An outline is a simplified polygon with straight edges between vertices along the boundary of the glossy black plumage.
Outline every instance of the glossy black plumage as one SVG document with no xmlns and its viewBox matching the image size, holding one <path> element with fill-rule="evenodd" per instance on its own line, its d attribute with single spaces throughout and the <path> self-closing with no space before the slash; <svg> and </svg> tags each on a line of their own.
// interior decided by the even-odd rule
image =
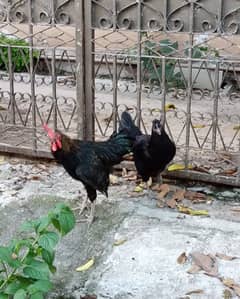
<svg viewBox="0 0 240 299">
<path fill-rule="evenodd" d="M 143 134 L 140 130 L 134 123 L 129 113 L 124 111 L 121 118 L 120 129 L 129 137 L 132 142 L 132 148 L 134 159 L 135 165 L 138 173 L 146 183 L 150 177 L 155 177 L 162 172 L 170 161 L 174 158 L 176 151 L 176 147 L 172 140 L 168 136 L 163 127 L 160 120 L 154 120 L 152 124 L 152 130 L 151 135 L 147 135 Z"/>
<path fill-rule="evenodd" d="M 120 133 L 112 135 L 108 140 L 103 142 L 85 141 L 74 140 L 59 132 L 61 138 L 62 148 L 52 152 L 53 155 L 58 162 L 62 164 L 65 169 L 73 178 L 82 182 L 86 189 L 89 198 L 92 203 L 95 200 L 97 195 L 96 190 L 101 192 L 108 196 L 109 176 L 112 166 L 121 162 L 123 155 L 127 154 L 130 150 L 130 145 L 129 138 L 124 134 Z"/>
</svg>

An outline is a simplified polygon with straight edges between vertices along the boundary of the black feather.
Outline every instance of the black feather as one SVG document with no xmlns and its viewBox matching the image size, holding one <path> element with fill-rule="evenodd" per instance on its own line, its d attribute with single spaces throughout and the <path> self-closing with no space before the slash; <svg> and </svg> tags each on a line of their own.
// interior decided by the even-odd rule
<svg viewBox="0 0 240 299">
<path fill-rule="evenodd" d="M 143 181 L 147 181 L 151 177 L 155 177 L 164 170 L 168 163 L 174 158 L 176 151 L 176 147 L 165 131 L 159 120 L 154 120 L 153 122 L 151 135 L 146 135 L 141 132 L 139 128 L 136 127 L 130 115 L 126 112 L 124 112 L 124 115 L 122 115 L 120 127 L 122 131 L 126 133 L 133 142 L 133 148 L 132 148 L 135 164 L 138 174 L 142 177 Z"/>
<path fill-rule="evenodd" d="M 86 189 L 88 196 L 91 201 L 95 200 L 97 195 L 96 190 L 108 195 L 109 175 L 113 165 L 117 164 L 122 160 L 122 156 L 126 154 L 131 150 L 129 138 L 123 133 L 113 134 L 108 140 L 103 142 L 85 141 L 73 140 L 61 133 L 62 149 L 52 152 L 57 161 L 62 164 L 65 169 L 74 179 L 79 180 L 83 183 Z"/>
</svg>

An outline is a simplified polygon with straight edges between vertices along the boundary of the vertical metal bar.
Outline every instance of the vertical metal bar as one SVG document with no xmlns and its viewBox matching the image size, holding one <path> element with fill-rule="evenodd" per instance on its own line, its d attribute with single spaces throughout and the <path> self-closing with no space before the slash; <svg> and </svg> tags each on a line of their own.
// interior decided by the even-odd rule
<svg viewBox="0 0 240 299">
<path fill-rule="evenodd" d="M 141 102 L 142 90 L 141 92 L 142 86 L 142 61 L 141 57 L 142 53 L 142 34 L 141 30 L 142 26 L 142 0 L 138 0 L 137 20 L 138 24 L 137 37 L 137 124 L 140 128 L 141 120 Z"/>
<path fill-rule="evenodd" d="M 185 167 L 187 167 L 189 163 L 190 142 L 191 122 L 191 115 L 192 95 L 192 85 L 193 81 L 192 70 L 192 64 L 193 44 L 193 33 L 194 7 L 194 3 L 192 2 L 190 3 L 189 22 L 189 39 L 188 60 L 188 76 L 187 97 L 187 106 L 186 113 L 187 111 L 186 126 L 186 141 L 185 162 Z"/>
<path fill-rule="evenodd" d="M 118 84 L 117 79 L 117 57 L 118 56 L 114 55 L 113 60 L 113 128 L 115 132 L 117 129 L 117 96 L 118 89 L 117 84 Z"/>
<path fill-rule="evenodd" d="M 164 0 L 164 6 L 163 4 L 164 8 L 164 30 L 166 33 L 167 29 L 167 21 L 168 7 L 168 0 Z"/>
<path fill-rule="evenodd" d="M 220 2 L 218 6 L 218 30 L 217 28 L 218 33 L 221 33 L 221 28 L 222 30 L 221 26 L 221 22 L 223 13 L 223 0 L 219 0 Z"/>
<path fill-rule="evenodd" d="M 14 77 L 13 68 L 12 55 L 12 51 L 10 46 L 8 46 L 8 66 L 9 74 L 10 94 L 10 98 L 11 116 L 11 122 L 14 126 L 16 122 L 15 117 L 15 101 L 14 84 Z"/>
<path fill-rule="evenodd" d="M 162 99 L 161 108 L 162 112 L 161 117 L 161 122 L 163 126 L 165 126 L 166 116 L 166 111 L 165 107 L 166 103 L 166 57 L 164 57 L 166 56 L 162 57 L 162 80 L 161 84 L 162 94 Z"/>
<path fill-rule="evenodd" d="M 54 26 L 55 26 L 55 22 L 56 24 L 55 19 L 55 2 L 57 1 L 53 0 L 51 2 L 51 25 Z"/>
<path fill-rule="evenodd" d="M 219 61 L 218 63 L 217 61 L 215 70 L 214 89 L 214 93 L 213 112 L 213 119 L 212 139 L 212 150 L 215 151 L 216 149 L 217 132 L 218 122 L 218 111 L 219 93 Z"/>
<path fill-rule="evenodd" d="M 84 0 L 75 0 L 75 9 L 76 13 L 75 26 L 76 50 L 76 93 L 77 111 L 78 121 L 77 128 L 78 138 L 83 140 L 85 133 L 84 135 L 85 130 L 84 126 L 85 122 L 85 100 L 84 77 Z"/>
<path fill-rule="evenodd" d="M 57 86 L 56 66 L 56 50 L 54 47 L 52 50 L 52 59 L 51 63 L 52 75 L 52 89 L 53 107 L 53 122 L 54 130 L 58 129 L 57 128 L 57 94 L 56 90 Z"/>
<path fill-rule="evenodd" d="M 32 10 L 33 0 L 28 0 L 28 4 L 29 22 L 29 63 L 30 79 L 31 97 L 32 111 L 32 115 L 33 139 L 32 148 L 33 146 L 33 151 L 35 152 L 37 151 L 37 147 L 36 128 L 36 106 L 35 87 L 35 77 L 34 68 L 33 51 L 34 53 L 33 46 L 33 23 Z"/>
<path fill-rule="evenodd" d="M 116 30 L 117 26 L 117 5 L 116 0 L 112 0 L 113 2 L 112 7 L 113 5 L 113 30 Z"/>
<path fill-rule="evenodd" d="M 94 74 L 94 31 L 92 28 L 92 1 L 85 0 L 84 8 L 85 16 L 84 22 L 85 20 L 84 29 L 85 29 L 84 36 L 85 36 L 84 41 L 85 50 L 84 57 L 84 63 L 86 64 L 84 76 L 85 80 L 85 88 L 86 106 L 85 104 L 86 109 L 85 113 L 86 117 L 85 116 L 86 122 L 86 131 L 85 138 L 89 140 L 93 140 L 94 136 L 95 126 L 94 127 L 95 120 L 95 116 L 94 118 L 95 113 L 94 92 L 95 77 Z"/>
</svg>

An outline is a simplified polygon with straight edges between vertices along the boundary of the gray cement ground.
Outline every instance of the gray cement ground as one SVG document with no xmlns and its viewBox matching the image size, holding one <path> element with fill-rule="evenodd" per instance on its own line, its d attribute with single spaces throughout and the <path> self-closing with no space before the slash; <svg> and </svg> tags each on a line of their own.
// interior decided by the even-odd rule
<svg viewBox="0 0 240 299">
<path fill-rule="evenodd" d="M 62 239 L 57 249 L 56 258 L 57 273 L 53 278 L 55 285 L 55 289 L 49 296 L 53 298 L 76 298 L 88 294 L 96 294 L 98 299 L 173 299 L 188 298 L 215 299 L 224 298 L 223 293 L 225 288 L 219 279 L 206 275 L 202 272 L 195 274 L 188 274 L 187 270 L 191 267 L 191 259 L 182 265 L 177 263 L 178 256 L 185 251 L 187 255 L 194 251 L 213 254 L 217 252 L 233 256 L 240 256 L 240 213 L 232 211 L 233 207 L 239 206 L 240 190 L 221 191 L 213 193 L 214 201 L 210 204 L 200 204 L 193 206 L 198 209 L 208 209 L 210 217 L 200 217 L 181 214 L 175 210 L 167 208 L 158 208 L 155 200 L 145 194 L 144 196 L 133 195 L 134 184 L 119 179 L 120 184 L 109 187 L 109 199 L 100 194 L 97 201 L 96 219 L 88 231 L 86 223 L 78 223 L 72 232 Z M 44 214 L 58 202 L 66 202 L 74 208 L 78 203 L 79 191 L 81 200 L 85 195 L 82 184 L 73 180 L 64 172 L 63 168 L 52 163 L 34 162 L 10 158 L 1 158 L 0 169 L 0 220 L 1 244 L 5 244 L 8 240 L 16 235 L 20 224 L 27 219 L 32 219 Z M 220 277 L 231 278 L 240 284 L 240 259 L 229 261 L 217 259 Z M 96 262 L 87 272 L 75 272 L 76 268 L 94 256 Z M 186 293 L 200 288 L 204 293 L 186 296 Z M 119 246 L 113 246 L 114 241 L 122 239 L 126 239 L 125 243 Z M 233 298 L 237 298 L 233 292 Z"/>
</svg>

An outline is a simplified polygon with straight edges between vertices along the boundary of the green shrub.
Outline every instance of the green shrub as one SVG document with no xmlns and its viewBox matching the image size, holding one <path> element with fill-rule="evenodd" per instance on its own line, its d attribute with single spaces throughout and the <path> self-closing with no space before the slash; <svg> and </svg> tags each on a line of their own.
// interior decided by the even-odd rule
<svg viewBox="0 0 240 299">
<path fill-rule="evenodd" d="M 29 49 L 29 43 L 24 40 L 21 39 L 9 38 L 3 35 L 0 35 L 0 70 L 8 71 L 8 49 L 7 45 L 11 47 L 11 51 L 13 70 L 15 72 L 20 72 L 29 71 L 29 64 L 30 60 Z M 39 55 L 38 51 L 34 50 L 33 53 L 33 59 L 37 59 Z M 18 46 L 19 47 L 14 47 L 14 46 Z"/>
<path fill-rule="evenodd" d="M 143 46 L 143 51 L 144 55 L 149 56 L 156 56 L 156 53 L 162 56 L 171 56 L 178 48 L 178 42 L 173 42 L 167 39 L 165 40 L 161 40 L 160 42 L 156 42 L 146 41 Z M 174 59 L 166 59 L 165 68 L 165 75 L 166 85 L 168 88 L 173 87 L 184 87 L 184 80 L 182 74 L 179 72 L 175 72 L 175 68 L 176 64 Z M 154 65 L 151 57 L 143 57 L 142 59 L 144 68 L 148 69 L 147 70 L 149 79 L 151 83 L 159 84 L 159 79 L 162 80 L 162 59 L 154 58 Z"/>
<path fill-rule="evenodd" d="M 44 294 L 51 290 L 52 286 L 50 279 L 50 274 L 55 272 L 57 268 L 53 265 L 55 254 L 55 248 L 61 236 L 63 236 L 73 229 L 75 225 L 75 218 L 71 210 L 65 204 L 59 204 L 45 216 L 36 220 L 25 222 L 22 227 L 21 231 L 27 233 L 27 236 L 21 239 L 13 239 L 8 246 L 0 246 L 0 299 L 6 299 L 10 298 L 17 299 L 42 299 Z"/>
</svg>

